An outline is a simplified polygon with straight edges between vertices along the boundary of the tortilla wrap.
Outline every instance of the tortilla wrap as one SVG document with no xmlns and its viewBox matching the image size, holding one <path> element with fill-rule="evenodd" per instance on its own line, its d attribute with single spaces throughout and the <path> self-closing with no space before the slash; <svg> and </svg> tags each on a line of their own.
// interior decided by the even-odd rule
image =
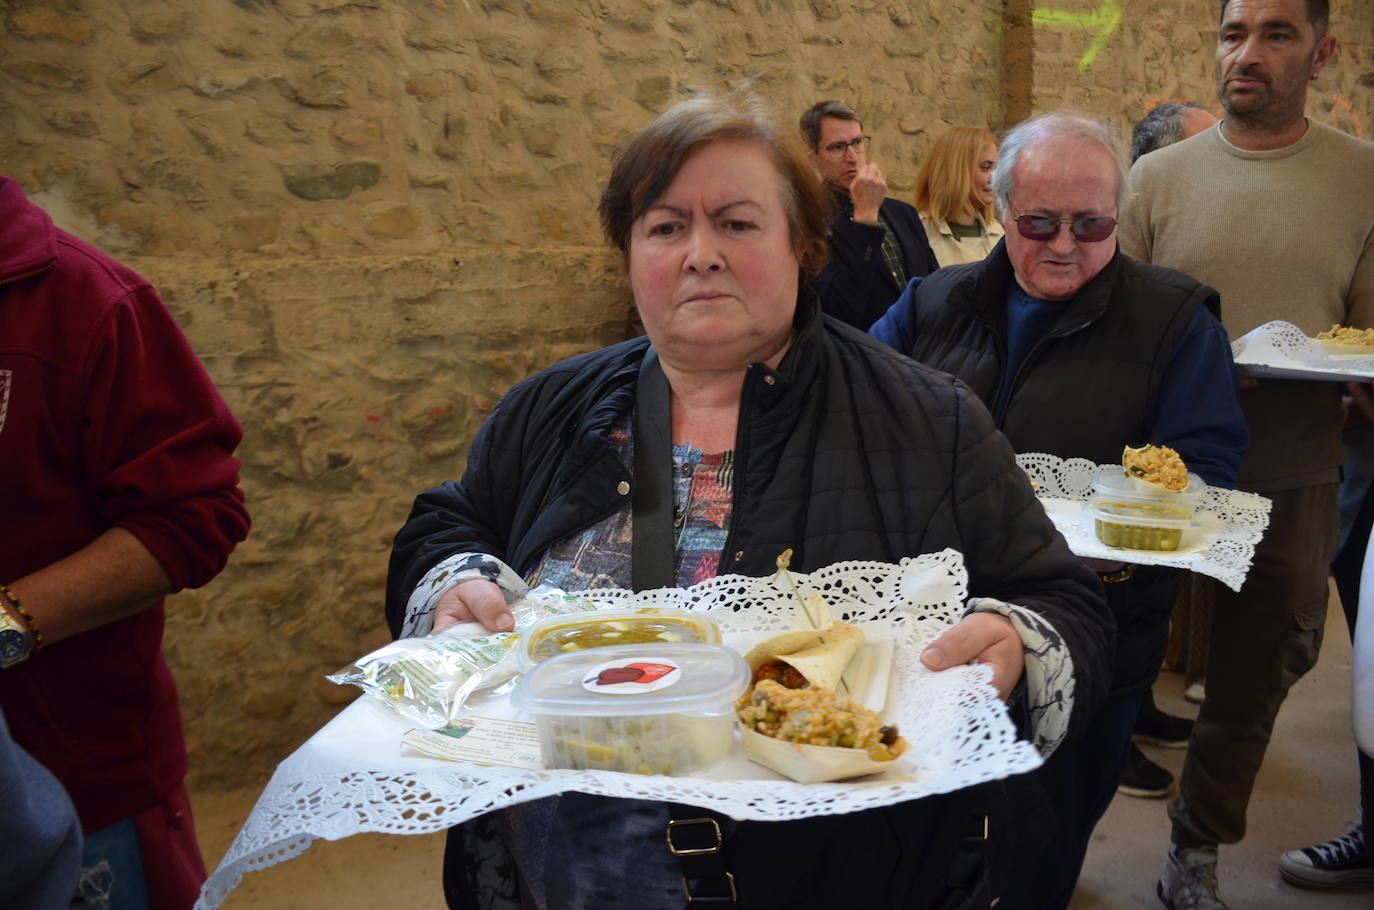
<svg viewBox="0 0 1374 910">
<path fill-rule="evenodd" d="M 769 661 L 780 660 L 795 668 L 813 685 L 835 690 L 845 669 L 864 641 L 864 633 L 857 627 L 833 620 L 825 603 L 818 595 L 812 594 L 805 599 L 810 621 L 816 622 L 816 628 L 799 629 L 779 634 L 759 643 L 744 656 L 752 672 Z"/>
</svg>

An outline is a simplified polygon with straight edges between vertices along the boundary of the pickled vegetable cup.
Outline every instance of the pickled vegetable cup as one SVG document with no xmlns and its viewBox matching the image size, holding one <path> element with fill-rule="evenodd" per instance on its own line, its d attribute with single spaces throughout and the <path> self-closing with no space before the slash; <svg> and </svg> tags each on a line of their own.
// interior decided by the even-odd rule
<svg viewBox="0 0 1374 910">
<path fill-rule="evenodd" d="M 550 768 L 606 770 L 645 774 L 682 775 L 701 770 L 728 757 L 734 751 L 734 702 L 747 688 L 750 671 L 740 656 L 728 648 L 705 643 L 647 643 L 598 646 L 570 651 L 539 662 L 520 679 L 512 695 L 513 706 L 537 722 L 543 759 Z"/>
<path fill-rule="evenodd" d="M 519 664 L 524 671 L 544 660 L 561 654 L 618 645 L 695 643 L 702 644 L 721 644 L 721 637 L 718 625 L 704 614 L 669 608 L 642 608 L 636 609 L 602 610 L 585 613 L 548 617 L 533 626 L 519 650 Z"/>
</svg>

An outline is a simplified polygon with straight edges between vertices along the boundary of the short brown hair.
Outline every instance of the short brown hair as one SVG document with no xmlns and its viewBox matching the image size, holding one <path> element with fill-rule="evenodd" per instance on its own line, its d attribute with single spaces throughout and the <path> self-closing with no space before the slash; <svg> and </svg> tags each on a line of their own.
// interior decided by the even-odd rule
<svg viewBox="0 0 1374 910">
<path fill-rule="evenodd" d="M 854 109 L 844 102 L 836 100 L 826 100 L 815 104 L 802 115 L 799 125 L 801 133 L 808 147 L 814 152 L 818 149 L 821 131 L 820 125 L 822 118 L 827 117 L 862 123 L 861 119 Z"/>
<path fill-rule="evenodd" d="M 662 196 L 688 156 L 699 147 L 716 140 L 731 139 L 755 142 L 769 151 L 783 183 L 783 207 L 787 217 L 793 249 L 802 271 L 809 276 L 817 274 L 826 262 L 828 225 L 833 203 L 796 140 L 779 128 L 758 97 L 739 90 L 720 97 L 703 94 L 679 103 L 625 140 L 616 150 L 610 179 L 598 205 L 603 229 L 609 241 L 628 257 L 632 225 Z"/>
</svg>

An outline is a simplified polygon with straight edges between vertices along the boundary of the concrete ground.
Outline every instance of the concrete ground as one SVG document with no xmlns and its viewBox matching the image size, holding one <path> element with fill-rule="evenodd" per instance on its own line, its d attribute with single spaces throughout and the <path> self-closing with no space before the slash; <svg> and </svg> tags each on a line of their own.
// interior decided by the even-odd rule
<svg viewBox="0 0 1374 910">
<path fill-rule="evenodd" d="M 1241 844 L 1222 848 L 1219 872 L 1222 895 L 1235 910 L 1294 908 L 1349 910 L 1374 908 L 1374 885 L 1319 893 L 1292 888 L 1280 881 L 1276 864 L 1281 851 L 1325 840 L 1341 832 L 1355 813 L 1358 784 L 1349 713 L 1351 651 L 1343 617 L 1337 605 L 1330 613 L 1324 650 L 1318 666 L 1296 686 L 1283 710 L 1251 803 L 1248 835 Z M 409 910 L 444 910 L 439 877 L 443 836 L 360 835 L 338 842 L 317 842 L 303 854 L 280 865 L 250 873 L 222 906 L 230 910 L 295 910 L 405 907 Z M 1117 797 L 1097 830 L 1071 910 L 1111 910 L 1161 907 L 1153 893 L 1170 831 L 1163 801 Z M 200 844 L 212 869 L 228 847 L 258 796 L 257 788 L 193 795 Z M 1181 697 L 1181 676 L 1164 673 L 1155 688 L 1157 703 L 1167 711 L 1192 716 L 1197 710 Z M 1155 759 L 1178 774 L 1185 751 L 1145 747 Z"/>
</svg>

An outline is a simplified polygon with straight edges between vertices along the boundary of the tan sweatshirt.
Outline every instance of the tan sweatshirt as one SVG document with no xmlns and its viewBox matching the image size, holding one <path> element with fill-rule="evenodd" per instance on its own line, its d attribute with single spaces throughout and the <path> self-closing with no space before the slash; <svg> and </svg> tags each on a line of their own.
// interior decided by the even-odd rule
<svg viewBox="0 0 1374 910">
<path fill-rule="evenodd" d="M 1229 144 L 1216 127 L 1139 159 L 1130 172 L 1130 191 L 1119 229 L 1120 248 L 1132 257 L 1181 271 L 1220 291 L 1223 322 L 1233 340 L 1265 322 L 1284 319 L 1311 335 L 1337 324 L 1374 328 L 1374 143 L 1359 140 L 1326 125 L 1309 121 L 1309 129 L 1300 141 L 1277 151 L 1246 151 Z M 1253 439 L 1240 471 L 1243 488 L 1264 492 L 1337 481 L 1340 462 L 1341 383 L 1266 379 L 1240 395 Z"/>
</svg>

